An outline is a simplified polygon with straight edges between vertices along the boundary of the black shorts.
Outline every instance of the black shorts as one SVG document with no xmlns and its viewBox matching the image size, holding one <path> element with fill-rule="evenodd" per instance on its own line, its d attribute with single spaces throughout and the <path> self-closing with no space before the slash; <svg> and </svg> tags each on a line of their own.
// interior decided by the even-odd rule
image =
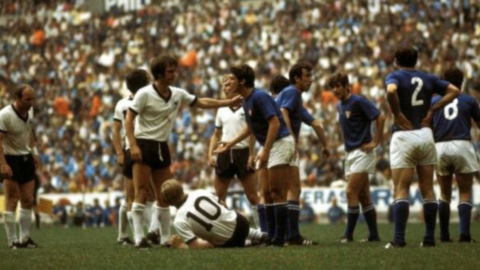
<svg viewBox="0 0 480 270">
<path fill-rule="evenodd" d="M 125 149 L 123 150 L 124 154 L 124 161 L 122 169 L 122 174 L 128 179 L 132 179 L 133 177 L 133 162 L 131 159 L 130 149 Z"/>
<path fill-rule="evenodd" d="M 10 167 L 12 171 L 13 175 L 10 179 L 16 182 L 20 185 L 22 185 L 34 180 L 35 176 L 35 163 L 32 155 L 5 155 L 6 162 Z"/>
<path fill-rule="evenodd" d="M 237 216 L 235 229 L 233 234 L 231 238 L 224 244 L 219 247 L 226 248 L 243 247 L 245 246 L 245 242 L 248 236 L 250 230 L 250 226 L 248 220 L 242 215 L 237 212 Z"/>
<path fill-rule="evenodd" d="M 240 179 L 246 175 L 255 171 L 249 168 L 248 169 L 249 148 L 243 148 L 241 149 L 232 149 L 226 152 L 219 154 L 217 158 L 217 165 L 215 169 L 215 172 L 218 177 L 232 179 L 235 175 Z"/>
<path fill-rule="evenodd" d="M 137 143 L 142 153 L 142 163 L 146 164 L 153 170 L 157 170 L 167 168 L 171 165 L 171 160 L 170 151 L 167 142 L 160 142 L 149 140 L 141 139 L 137 139 Z"/>
</svg>

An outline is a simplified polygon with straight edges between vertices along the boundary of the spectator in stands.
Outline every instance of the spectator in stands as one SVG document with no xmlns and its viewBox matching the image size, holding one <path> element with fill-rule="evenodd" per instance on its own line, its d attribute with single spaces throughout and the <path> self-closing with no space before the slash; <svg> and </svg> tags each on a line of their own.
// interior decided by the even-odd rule
<svg viewBox="0 0 480 270">
<path fill-rule="evenodd" d="M 331 206 L 328 210 L 328 217 L 330 224 L 343 224 L 346 213 L 345 213 L 344 209 L 337 205 L 337 198 L 335 197 L 334 196 L 331 200 Z"/>
</svg>

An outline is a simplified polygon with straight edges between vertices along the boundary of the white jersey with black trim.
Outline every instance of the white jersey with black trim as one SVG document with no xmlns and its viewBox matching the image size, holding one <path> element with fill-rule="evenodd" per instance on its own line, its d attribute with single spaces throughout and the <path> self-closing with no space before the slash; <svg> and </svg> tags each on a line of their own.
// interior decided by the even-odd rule
<svg viewBox="0 0 480 270">
<path fill-rule="evenodd" d="M 33 119 L 33 108 L 29 111 L 26 119 L 21 116 L 15 109 L 13 105 L 9 105 L 0 110 L 0 132 L 4 133 L 3 141 L 2 145 L 4 155 L 24 155 L 31 154 L 30 141 L 30 137 L 32 133 Z"/>
<path fill-rule="evenodd" d="M 125 124 L 126 114 L 133 100 L 133 97 L 125 97 L 117 102 L 116 107 L 115 105 L 114 118 L 113 116 L 114 121 L 118 121 L 121 123 L 122 129 L 121 134 L 121 138 L 124 143 L 125 149 L 129 149 L 130 145 L 125 132 L 126 129 Z"/>
<path fill-rule="evenodd" d="M 136 139 L 144 139 L 162 142 L 167 142 L 174 126 L 178 111 L 181 105 L 186 104 L 193 106 L 197 98 L 193 95 L 189 94 L 186 90 L 175 87 L 169 87 L 170 91 L 170 95 L 169 98 L 165 99 L 155 90 L 154 85 L 148 85 L 148 86 L 141 88 L 136 94 L 130 107 L 131 110 L 137 113 L 134 134 Z"/>
<path fill-rule="evenodd" d="M 227 142 L 234 138 L 238 134 L 240 133 L 247 124 L 245 118 L 245 113 L 243 107 L 239 107 L 239 108 L 235 110 L 230 107 L 223 107 L 218 109 L 215 121 L 216 128 L 221 129 L 222 133 L 221 142 Z M 232 149 L 236 149 L 245 148 L 249 147 L 249 138 L 248 138 L 236 144 Z"/>
<path fill-rule="evenodd" d="M 187 244 L 198 237 L 207 241 L 216 246 L 224 245 L 232 236 L 235 230 L 236 224 L 237 214 L 234 210 L 229 210 L 218 202 L 218 197 L 209 192 L 202 190 L 197 190 L 189 193 L 187 199 L 184 203 L 178 210 L 175 217 L 174 225 L 177 232 Z"/>
</svg>

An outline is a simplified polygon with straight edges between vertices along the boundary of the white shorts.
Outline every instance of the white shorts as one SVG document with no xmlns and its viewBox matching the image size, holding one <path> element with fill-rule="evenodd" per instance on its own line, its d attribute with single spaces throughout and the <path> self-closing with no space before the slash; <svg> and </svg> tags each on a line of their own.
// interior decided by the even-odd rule
<svg viewBox="0 0 480 270">
<path fill-rule="evenodd" d="M 274 142 L 272 148 L 271 148 L 267 166 L 267 168 L 271 168 L 275 166 L 282 165 L 290 165 L 296 159 L 294 155 L 295 153 L 295 144 L 294 140 L 292 136 L 288 136 L 278 140 Z M 257 169 L 259 166 L 257 163 Z M 263 151 L 263 148 L 260 150 Z"/>
<path fill-rule="evenodd" d="M 375 149 L 369 152 L 365 152 L 359 149 L 354 149 L 356 150 L 351 151 L 346 154 L 345 165 L 345 176 L 347 177 L 353 173 L 374 173 L 376 164 L 376 156 Z"/>
<path fill-rule="evenodd" d="M 435 144 L 436 148 L 437 158 L 437 162 L 435 166 L 436 173 L 441 176 L 450 175 L 454 173 L 472 173 L 478 171 L 480 166 L 473 145 L 470 141 L 464 140 L 452 140 L 454 141 L 439 142 Z"/>
<path fill-rule="evenodd" d="M 390 145 L 390 161 L 392 169 L 405 168 L 414 168 L 419 165 L 434 165 L 436 162 L 436 154 L 435 145 L 431 128 L 423 128 L 419 130 L 405 131 L 398 131 L 393 134 Z"/>
</svg>

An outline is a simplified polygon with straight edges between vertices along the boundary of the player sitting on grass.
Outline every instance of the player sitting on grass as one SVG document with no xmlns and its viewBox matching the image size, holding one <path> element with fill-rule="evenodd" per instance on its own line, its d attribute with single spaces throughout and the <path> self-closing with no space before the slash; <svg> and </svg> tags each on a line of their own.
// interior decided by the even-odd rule
<svg viewBox="0 0 480 270">
<path fill-rule="evenodd" d="M 184 194 L 182 184 L 175 180 L 169 180 L 162 184 L 160 195 L 165 203 L 178 209 L 174 221 L 174 227 L 179 235 L 173 235 L 170 239 L 172 247 L 183 249 L 189 248 L 196 249 L 203 249 L 217 247 L 244 247 L 247 239 L 254 241 L 261 241 L 266 239 L 266 235 L 256 230 L 250 228 L 248 220 L 243 216 L 232 210 L 225 208 L 213 194 L 204 190 L 199 190 L 193 191 L 188 194 Z"/>
</svg>

